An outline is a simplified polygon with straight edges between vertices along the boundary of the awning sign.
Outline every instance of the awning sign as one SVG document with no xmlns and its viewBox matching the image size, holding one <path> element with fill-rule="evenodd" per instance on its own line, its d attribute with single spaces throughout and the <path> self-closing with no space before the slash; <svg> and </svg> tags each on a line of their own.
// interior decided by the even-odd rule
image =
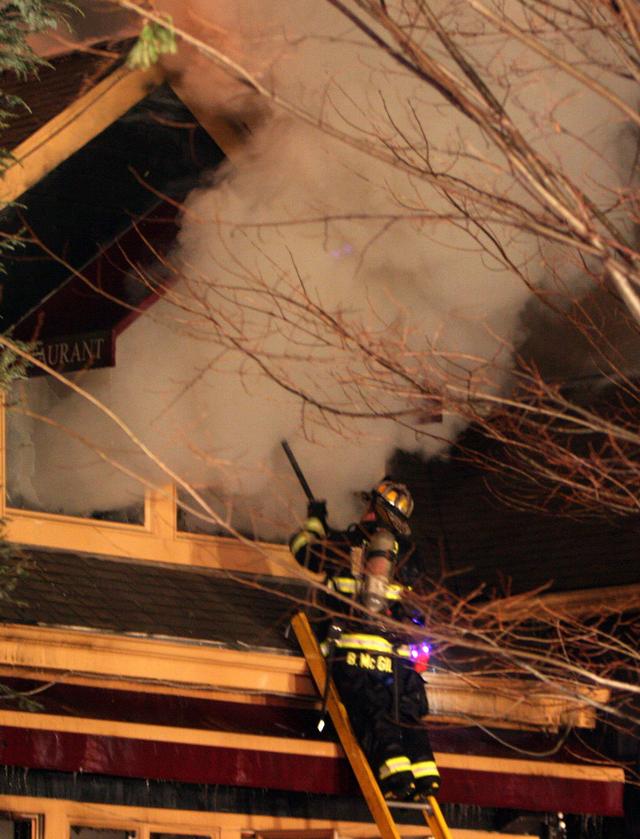
<svg viewBox="0 0 640 839">
<path fill-rule="evenodd" d="M 45 339 L 37 342 L 32 352 L 35 358 L 41 361 L 58 372 L 69 372 L 115 366 L 115 344 L 112 332 L 108 331 L 93 332 Z M 30 365 L 27 372 L 29 376 L 45 375 L 46 371 L 35 365 Z"/>
</svg>

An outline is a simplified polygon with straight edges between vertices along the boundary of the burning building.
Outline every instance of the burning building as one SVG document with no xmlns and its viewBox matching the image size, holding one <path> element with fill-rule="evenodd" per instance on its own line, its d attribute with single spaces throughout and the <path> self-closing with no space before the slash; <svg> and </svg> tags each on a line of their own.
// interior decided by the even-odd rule
<svg viewBox="0 0 640 839">
<path fill-rule="evenodd" d="M 50 838 L 68 835 L 235 836 L 377 835 L 338 744 L 313 732 L 319 701 L 286 623 L 319 581 L 293 564 L 282 542 L 303 509 L 278 447 L 282 437 L 292 438 L 314 488 L 346 522 L 354 515 L 356 491 L 371 486 L 396 451 L 438 454 L 466 421 L 439 417 L 431 384 L 410 393 L 408 424 L 394 422 L 406 393 L 396 376 L 363 391 L 377 347 L 404 347 L 406 372 L 429 369 L 417 347 L 422 336 L 442 332 L 441 358 L 509 354 L 524 291 L 506 280 L 493 298 L 495 274 L 480 277 L 471 301 L 465 280 L 478 264 L 452 233 L 420 247 L 393 220 L 398 190 L 372 169 L 365 178 L 358 148 L 336 158 L 334 146 L 314 128 L 268 112 L 243 80 L 220 86 L 214 107 L 206 105 L 212 78 L 202 73 L 200 58 L 132 72 L 121 63 L 129 42 L 56 56 L 53 69 L 26 90 L 53 106 L 37 129 L 16 123 L 13 147 L 18 162 L 5 177 L 5 199 L 23 198 L 34 248 L 11 263 L 6 296 L 9 336 L 35 345 L 31 375 L 8 396 L 3 504 L 8 543 L 23 560 L 14 595 L 0 605 L 4 683 L 1 802 L 15 835 Z M 607 689 L 565 699 L 512 677 L 468 676 L 437 668 L 428 678 L 433 737 L 443 777 L 442 804 L 456 836 L 554 834 L 566 813 L 571 836 L 600 835 L 623 814 L 624 777 L 617 752 L 606 766 L 586 759 L 598 740 L 594 708 L 609 701 Z M 415 461 L 403 466 L 429 514 L 417 528 L 427 551 L 422 576 L 437 579 L 443 557 L 497 568 L 502 554 L 510 573 L 533 584 L 528 548 L 534 534 L 554 566 L 540 566 L 541 583 L 554 575 L 553 608 L 589 609 L 597 596 L 568 571 L 595 531 L 574 529 L 572 550 L 530 518 L 521 544 L 516 537 L 525 520 L 502 510 L 497 533 L 477 474 L 441 464 L 436 490 Z M 638 597 L 634 570 L 622 562 L 600 570 L 588 588 L 605 589 L 613 609 Z M 632 556 L 635 536 L 633 530 L 598 532 L 624 556 Z M 254 51 L 256 82 L 264 79 L 263 48 L 274 49 L 263 29 Z M 424 835 L 424 825 L 409 813 L 402 835 Z M 357 335 L 368 335 L 366 355 L 348 358 Z M 317 108 L 317 90 L 299 74 L 297 80 Z M 354 301 L 365 299 L 370 307 L 345 318 Z M 320 32 L 312 46 L 325 50 L 331 33 Z M 339 199 L 331 210 L 322 199 L 326 191 Z M 465 302 L 452 319 L 452 296 Z M 328 423 L 320 422 L 326 404 L 334 409 Z M 256 32 L 241 32 L 237 38 L 251 44 Z M 433 432 L 416 442 L 416 428 Z M 428 291 L 418 280 L 433 277 Z"/>
</svg>

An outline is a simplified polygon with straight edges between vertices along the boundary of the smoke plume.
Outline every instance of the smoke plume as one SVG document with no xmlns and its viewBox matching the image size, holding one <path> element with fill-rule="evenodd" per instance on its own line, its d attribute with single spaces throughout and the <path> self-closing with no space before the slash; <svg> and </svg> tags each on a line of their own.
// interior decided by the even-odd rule
<svg viewBox="0 0 640 839">
<path fill-rule="evenodd" d="M 443 454 L 463 425 L 454 415 L 430 423 L 428 399 L 423 405 L 405 381 L 442 382 L 442 370 L 486 371 L 491 358 L 491 388 L 507 387 L 512 348 L 520 339 L 519 315 L 530 293 L 520 279 L 486 253 L 479 228 L 446 221 L 452 209 L 438 186 L 361 149 L 364 144 L 384 152 L 403 137 L 426 141 L 434 169 L 497 191 L 520 195 L 481 133 L 435 93 L 375 47 L 330 5 L 314 0 L 241 0 L 214 2 L 164 3 L 177 23 L 225 53 L 266 88 L 307 116 L 302 119 L 251 89 L 237 74 L 221 70 L 207 55 L 185 45 L 167 64 L 202 108 L 250 124 L 251 136 L 221 169 L 208 175 L 185 203 L 177 247 L 159 271 L 168 292 L 119 338 L 117 368 L 71 375 L 115 413 L 177 474 L 208 493 L 223 517 L 232 510 L 235 523 L 264 537 L 282 537 L 303 512 L 303 500 L 279 447 L 284 437 L 291 443 L 317 496 L 327 498 L 333 522 L 343 524 L 356 514 L 355 491 L 367 489 L 384 474 L 388 460 L 398 448 L 428 457 Z M 30 506 L 82 514 L 131 505 L 142 497 L 141 477 L 154 484 L 167 480 L 105 414 L 55 382 L 35 381 L 22 388 L 33 412 L 48 417 L 48 424 L 16 414 L 12 427 L 11 494 Z M 490 68 L 497 94 L 508 96 L 510 110 L 538 147 L 602 204 L 620 183 L 625 153 L 619 115 L 594 94 L 509 40 L 487 31 L 478 35 L 470 58 Z M 532 283 L 545 283 L 545 252 L 533 238 L 492 225 Z M 442 3 L 442 21 L 474 24 L 465 3 Z M 371 357 L 377 352 L 397 362 L 407 376 L 390 375 Z M 405 422 L 384 417 L 407 410 Z M 136 477 L 113 467 L 123 463 Z"/>
</svg>

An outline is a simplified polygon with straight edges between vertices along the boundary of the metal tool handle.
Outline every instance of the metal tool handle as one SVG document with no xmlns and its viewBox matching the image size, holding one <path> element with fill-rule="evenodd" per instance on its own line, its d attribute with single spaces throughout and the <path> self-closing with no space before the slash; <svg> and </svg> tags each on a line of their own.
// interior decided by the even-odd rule
<svg viewBox="0 0 640 839">
<path fill-rule="evenodd" d="M 298 479 L 302 488 L 306 495 L 308 500 L 312 501 L 316 500 L 294 454 L 293 453 L 287 441 L 283 440 L 281 444 L 290 464 Z"/>
</svg>

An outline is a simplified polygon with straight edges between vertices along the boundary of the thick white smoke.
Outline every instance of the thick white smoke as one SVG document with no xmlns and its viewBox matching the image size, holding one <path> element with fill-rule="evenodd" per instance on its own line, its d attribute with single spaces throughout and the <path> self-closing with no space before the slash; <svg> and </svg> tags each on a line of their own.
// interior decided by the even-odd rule
<svg viewBox="0 0 640 839">
<path fill-rule="evenodd" d="M 442 452 L 461 427 L 459 419 L 447 415 L 441 425 L 415 425 L 422 405 L 403 391 L 399 378 L 374 378 L 366 357 L 354 351 L 354 340 L 326 327 L 315 311 L 329 312 L 342 327 L 394 358 L 416 379 L 427 383 L 433 375 L 425 348 L 430 341 L 471 368 L 475 359 L 495 359 L 494 384 L 507 380 L 509 352 L 518 332 L 518 317 L 528 293 L 522 282 L 484 254 L 479 243 L 457 226 L 423 217 L 451 210 L 433 187 L 272 106 L 196 52 L 185 48 L 170 67 L 202 107 L 253 120 L 252 137 L 231 161 L 187 198 L 178 245 L 169 262 L 170 292 L 119 338 L 117 368 L 76 375 L 79 382 L 108 405 L 172 469 L 193 484 L 210 489 L 222 512 L 233 504 L 237 523 L 267 537 L 286 534 L 293 516 L 302 512 L 301 497 L 279 447 L 283 437 L 290 441 L 317 496 L 328 498 L 333 520 L 340 525 L 354 515 L 354 491 L 368 488 L 384 474 L 386 461 L 399 448 L 431 456 Z M 330 6 L 317 0 L 235 0 L 231 3 L 201 2 L 166 4 L 180 24 L 215 44 L 286 101 L 359 140 L 398 142 L 401 131 L 416 139 L 424 129 L 434 163 L 463 178 L 478 169 L 474 156 L 496 162 L 479 135 L 432 91 L 404 74 Z M 107 417 L 79 397 L 42 381 L 26 386 L 35 412 L 47 414 L 50 425 L 16 416 L 11 480 L 13 497 L 42 508 L 81 513 L 127 506 L 141 497 L 140 481 L 114 469 L 98 452 L 157 483 L 160 474 Z M 619 115 L 573 80 L 540 68 L 540 58 L 489 34 L 477 40 L 477 59 L 490 62 L 496 82 L 510 73 L 512 107 L 528 134 L 594 197 L 603 199 L 619 182 Z M 296 391 L 345 411 L 414 409 L 407 426 L 388 420 L 337 418 L 303 405 Z M 511 252 L 535 283 L 545 281 L 545 268 L 535 242 L 518 235 Z M 505 189 L 506 176 L 486 164 L 483 187 Z M 60 432 L 57 423 L 92 441 L 93 448 Z M 464 4 L 442 4 L 443 17 L 462 13 Z"/>
</svg>

